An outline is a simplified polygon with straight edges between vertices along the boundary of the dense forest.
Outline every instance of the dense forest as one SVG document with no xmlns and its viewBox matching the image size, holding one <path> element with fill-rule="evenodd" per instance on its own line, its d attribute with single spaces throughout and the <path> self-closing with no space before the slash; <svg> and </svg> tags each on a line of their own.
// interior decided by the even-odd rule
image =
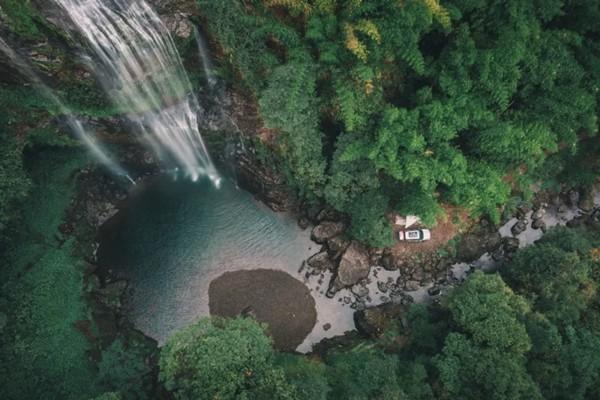
<svg viewBox="0 0 600 400">
<path fill-rule="evenodd" d="M 580 0 L 166 0 L 152 3 L 191 3 L 197 10 L 192 19 L 203 26 L 218 57 L 220 78 L 254 104 L 268 135 L 253 142 L 260 160 L 278 172 L 304 208 L 329 206 L 350 222 L 349 236 L 371 247 L 382 248 L 394 244 L 389 214 L 418 215 L 426 226 L 433 227 L 457 208 L 468 213 L 469 222 L 482 218 L 496 225 L 540 190 L 557 192 L 597 187 L 600 170 L 600 139 L 597 134 L 600 98 L 600 0 Z M 599 399 L 600 393 L 600 227 L 598 221 L 550 229 L 543 238 L 506 259 L 496 273 L 476 272 L 433 305 L 413 304 L 392 315 L 384 315 L 383 331 L 357 333 L 318 346 L 309 356 L 275 350 L 266 326 L 248 318 L 205 318 L 173 335 L 161 349 L 127 325 L 107 319 L 109 305 L 94 306 L 101 289 L 90 270 L 92 228 L 80 219 L 64 217 L 77 206 L 76 197 L 89 189 L 75 176 L 89 164 L 76 140 L 68 136 L 58 108 L 0 57 L 0 398 L 13 399 L 381 399 Z M 72 40 L 43 17 L 43 0 L 0 0 L 0 35 L 26 47 L 41 44 L 37 57 L 65 59 L 59 68 L 46 70 L 60 99 L 78 116 L 94 120 L 111 118 L 119 113 L 69 56 L 68 47 L 49 45 Z M 184 57 L 191 44 L 177 42 Z M 201 72 L 189 71 L 195 85 Z M 115 324 L 122 330 L 105 334 Z"/>
</svg>

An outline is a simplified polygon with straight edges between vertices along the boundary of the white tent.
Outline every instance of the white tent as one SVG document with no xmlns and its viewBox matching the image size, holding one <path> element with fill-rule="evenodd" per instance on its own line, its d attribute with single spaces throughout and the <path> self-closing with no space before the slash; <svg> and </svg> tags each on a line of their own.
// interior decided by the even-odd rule
<svg viewBox="0 0 600 400">
<path fill-rule="evenodd" d="M 403 216 L 397 215 L 395 218 L 395 225 L 402 226 L 406 228 L 408 228 L 416 224 L 421 222 L 419 217 L 412 215 Z"/>
</svg>

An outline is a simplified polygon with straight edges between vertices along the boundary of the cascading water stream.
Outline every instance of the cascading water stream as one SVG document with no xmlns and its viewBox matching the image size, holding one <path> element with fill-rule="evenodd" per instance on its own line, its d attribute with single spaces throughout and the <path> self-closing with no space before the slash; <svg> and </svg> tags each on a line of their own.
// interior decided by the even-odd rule
<svg viewBox="0 0 600 400">
<path fill-rule="evenodd" d="M 41 93 L 45 97 L 57 107 L 59 112 L 65 116 L 67 124 L 75 134 L 86 146 L 99 162 L 116 175 L 122 176 L 135 185 L 135 182 L 124 169 L 114 160 L 110 157 L 106 151 L 83 126 L 80 121 L 73 117 L 70 111 L 51 90 L 49 87 L 44 84 L 40 78 L 28 64 L 25 60 L 24 60 L 0 37 L 0 51 L 5 54 L 14 65 L 18 68 L 20 73 L 24 74 L 36 87 Z"/>
<path fill-rule="evenodd" d="M 197 117 L 198 103 L 171 36 L 159 17 L 144 0 L 53 0 L 61 6 L 89 44 L 95 56 L 95 71 L 112 101 L 126 114 L 160 158 L 174 161 L 194 182 L 202 175 L 207 175 L 217 187 L 221 179 L 214 166 L 199 131 Z"/>
<path fill-rule="evenodd" d="M 194 33 L 198 48 L 200 58 L 207 83 L 210 89 L 214 88 L 217 82 L 217 80 L 214 75 L 214 67 L 208 51 L 207 46 L 204 39 L 198 30 L 198 28 L 194 27 Z"/>
</svg>

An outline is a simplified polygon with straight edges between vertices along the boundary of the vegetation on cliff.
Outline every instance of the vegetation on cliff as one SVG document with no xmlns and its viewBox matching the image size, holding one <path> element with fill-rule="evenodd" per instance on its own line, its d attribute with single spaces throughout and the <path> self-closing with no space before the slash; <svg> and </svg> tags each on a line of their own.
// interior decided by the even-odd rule
<svg viewBox="0 0 600 400">
<path fill-rule="evenodd" d="M 258 99 L 266 126 L 280 130 L 277 145 L 282 170 L 301 195 L 309 199 L 320 198 L 352 218 L 354 236 L 375 246 L 389 244 L 390 232 L 382 216 L 389 210 L 418 214 L 431 225 L 440 214 L 440 203 L 453 203 L 470 210 L 473 215 L 486 214 L 498 222 L 501 208 L 513 195 L 528 196 L 531 183 L 578 185 L 589 182 L 598 172 L 598 162 L 590 162 L 589 145 L 598 146 L 596 140 L 600 69 L 597 25 L 588 22 L 600 13 L 596 2 L 574 1 L 529 2 L 392 0 L 386 1 L 214 1 L 198 0 L 200 10 L 232 66 Z M 365 202 L 375 199 L 365 211 Z"/>
</svg>

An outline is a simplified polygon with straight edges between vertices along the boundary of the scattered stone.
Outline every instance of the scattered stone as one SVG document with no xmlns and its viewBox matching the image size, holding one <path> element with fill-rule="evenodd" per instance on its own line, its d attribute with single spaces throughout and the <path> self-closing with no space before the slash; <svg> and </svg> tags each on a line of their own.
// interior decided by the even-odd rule
<svg viewBox="0 0 600 400">
<path fill-rule="evenodd" d="M 415 280 L 409 280 L 405 283 L 404 287 L 406 291 L 410 291 L 410 292 L 418 290 L 420 288 L 420 284 L 419 281 Z"/>
<path fill-rule="evenodd" d="M 539 220 L 543 218 L 546 212 L 547 211 L 543 208 L 540 208 L 534 212 L 533 213 L 531 217 L 535 224 L 536 219 L 537 220 Z"/>
<path fill-rule="evenodd" d="M 332 326 L 331 325 L 330 323 L 327 323 L 323 325 L 323 330 L 326 331 L 330 330 Z"/>
<path fill-rule="evenodd" d="M 578 203 L 578 207 L 582 210 L 586 212 L 589 212 L 593 210 L 594 206 L 594 192 L 593 188 L 586 188 L 583 192 L 583 193 Z"/>
<path fill-rule="evenodd" d="M 189 38 L 192 35 L 193 27 L 187 15 L 182 13 L 176 13 L 174 14 L 163 17 L 163 21 L 168 30 L 174 33 L 178 37 L 185 39 Z"/>
<path fill-rule="evenodd" d="M 519 204 L 519 206 L 517 206 L 517 216 L 521 219 L 525 218 L 526 215 L 531 211 L 531 207 L 530 204 L 524 202 L 524 203 Z"/>
<path fill-rule="evenodd" d="M 302 261 L 302 263 L 298 271 L 298 272 L 300 275 L 303 271 L 306 265 L 306 261 L 304 261 L 306 260 Z"/>
<path fill-rule="evenodd" d="M 519 219 L 511 228 L 511 233 L 515 236 L 519 235 L 527 229 L 528 221 L 527 219 Z"/>
<path fill-rule="evenodd" d="M 380 301 L 383 303 L 387 303 L 391 300 L 386 296 L 380 296 Z"/>
<path fill-rule="evenodd" d="M 344 232 L 345 226 L 342 222 L 335 222 L 325 221 L 314 227 L 311 233 L 311 239 L 316 242 L 320 244 L 326 244 L 327 240 L 339 235 Z"/>
<path fill-rule="evenodd" d="M 387 293 L 387 292 L 389 289 L 389 284 L 384 282 L 379 281 L 377 284 L 378 290 L 382 293 Z"/>
<path fill-rule="evenodd" d="M 343 297 L 343 302 L 346 304 L 350 304 L 351 302 L 351 298 L 347 296 Z"/>
<path fill-rule="evenodd" d="M 568 193 L 568 202 L 571 207 L 577 207 L 580 199 L 580 195 L 579 191 L 575 190 L 576 189 L 571 189 Z"/>
<path fill-rule="evenodd" d="M 307 229 L 310 225 L 310 221 L 306 217 L 302 216 L 298 219 L 298 226 L 303 230 Z"/>
<path fill-rule="evenodd" d="M 334 286 L 330 286 L 327 291 L 326 293 L 326 297 L 329 298 L 334 298 L 338 290 L 333 287 Z"/>
<path fill-rule="evenodd" d="M 519 243 L 520 243 L 518 238 L 510 237 L 506 237 L 504 238 L 503 239 L 503 248 L 505 253 L 513 253 L 517 251 L 519 247 Z"/>
<path fill-rule="evenodd" d="M 439 287 L 435 286 L 432 287 L 427 290 L 427 291 L 430 296 L 436 296 L 440 294 L 441 290 Z"/>
<path fill-rule="evenodd" d="M 360 298 L 364 298 L 368 296 L 369 294 L 369 290 L 366 286 L 362 285 L 355 285 L 351 288 L 351 292 L 357 297 Z"/>
<path fill-rule="evenodd" d="M 398 269 L 398 266 L 395 262 L 394 258 L 391 254 L 387 253 L 382 256 L 381 260 L 381 264 L 383 268 L 389 271 L 393 271 Z"/>
<path fill-rule="evenodd" d="M 535 219 L 532 224 L 532 228 L 535 229 L 542 229 L 542 230 L 546 229 L 546 224 L 544 220 L 542 219 Z"/>
</svg>

